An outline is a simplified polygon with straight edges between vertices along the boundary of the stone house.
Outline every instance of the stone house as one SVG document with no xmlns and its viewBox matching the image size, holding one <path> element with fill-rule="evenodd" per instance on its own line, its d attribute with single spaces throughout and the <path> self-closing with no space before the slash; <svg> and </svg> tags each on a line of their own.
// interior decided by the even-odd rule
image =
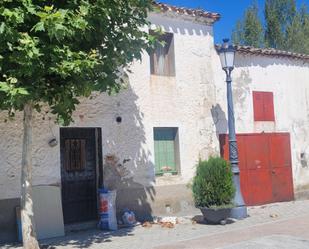
<svg viewBox="0 0 309 249">
<path fill-rule="evenodd" d="M 141 62 L 132 64 L 128 87 L 117 95 L 93 94 L 92 98 L 83 100 L 74 114 L 74 122 L 68 127 L 60 127 L 54 123 L 54 117 L 46 113 L 36 114 L 34 123 L 33 172 L 33 186 L 56 186 L 59 192 L 65 225 L 93 220 L 97 218 L 97 188 L 103 183 L 108 189 L 117 189 L 117 206 L 119 214 L 126 207 L 135 211 L 139 219 L 146 219 L 154 215 L 181 214 L 188 213 L 194 207 L 189 186 L 195 171 L 195 166 L 199 158 L 205 159 L 212 155 L 220 155 L 227 157 L 227 143 L 224 135 L 227 131 L 226 90 L 225 78 L 214 43 L 213 24 L 221 18 L 219 14 L 158 4 L 161 12 L 148 14 L 153 28 L 160 27 L 166 32 L 162 37 L 166 42 L 165 49 L 159 49 L 152 55 L 144 54 Z M 233 72 L 233 82 L 236 128 L 238 132 L 242 189 L 247 204 L 254 205 L 278 201 L 292 200 L 309 186 L 309 70 L 309 56 L 274 50 L 237 47 L 236 66 Z M 0 242 L 16 240 L 16 220 L 15 207 L 19 205 L 20 187 L 20 170 L 22 134 L 22 116 L 19 112 L 14 121 L 4 122 L 6 116 L 4 112 L 0 116 Z"/>
</svg>

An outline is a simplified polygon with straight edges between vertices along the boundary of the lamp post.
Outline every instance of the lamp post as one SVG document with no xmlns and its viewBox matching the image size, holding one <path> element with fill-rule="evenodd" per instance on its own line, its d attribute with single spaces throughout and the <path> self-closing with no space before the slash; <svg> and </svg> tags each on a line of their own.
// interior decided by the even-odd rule
<svg viewBox="0 0 309 249">
<path fill-rule="evenodd" d="M 245 205 L 242 195 L 240 187 L 240 172 L 238 164 L 238 152 L 236 136 L 235 129 L 235 123 L 233 102 L 232 89 L 232 82 L 231 73 L 234 68 L 235 48 L 231 45 L 229 45 L 229 39 L 224 39 L 222 46 L 218 50 L 222 67 L 226 74 L 227 92 L 228 114 L 228 119 L 229 141 L 229 158 L 233 175 L 233 180 L 236 190 L 234 201 L 235 206 L 231 212 L 231 217 L 237 219 L 242 219 L 247 217 L 247 208 Z"/>
</svg>

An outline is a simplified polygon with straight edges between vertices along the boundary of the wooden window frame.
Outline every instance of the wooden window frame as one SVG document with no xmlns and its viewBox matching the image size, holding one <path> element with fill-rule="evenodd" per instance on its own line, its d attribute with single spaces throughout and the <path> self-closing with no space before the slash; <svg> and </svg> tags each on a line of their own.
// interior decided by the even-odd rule
<svg viewBox="0 0 309 249">
<path fill-rule="evenodd" d="M 166 32 L 158 37 L 159 41 L 161 41 L 165 42 L 165 44 L 162 48 L 162 46 L 158 44 L 158 46 L 150 55 L 150 64 L 151 74 L 154 75 L 171 77 L 175 77 L 175 58 L 174 39 L 174 35 L 175 34 Z M 153 35 L 156 35 L 155 31 L 151 30 L 148 32 Z"/>
<path fill-rule="evenodd" d="M 253 105 L 254 117 L 254 121 L 270 121 L 274 122 L 275 120 L 274 105 L 274 101 L 273 92 L 257 91 L 253 91 L 252 95 L 253 97 Z"/>
<path fill-rule="evenodd" d="M 161 176 L 167 173 L 174 175 L 175 175 L 179 174 L 180 164 L 180 159 L 179 138 L 179 131 L 177 127 L 155 127 L 153 128 L 154 136 L 154 146 L 155 172 L 157 176 Z M 159 141 L 173 141 L 173 157 L 172 161 L 174 162 L 174 166 L 168 165 L 165 166 L 172 168 L 170 170 L 167 168 L 161 168 L 162 165 L 158 166 L 157 164 L 157 160 L 161 160 L 157 158 L 157 154 L 158 152 L 156 149 L 157 144 L 155 143 Z M 174 138 L 173 139 L 169 139 L 165 138 L 161 140 L 162 139 L 156 139 L 157 135 L 156 132 L 160 132 L 160 130 L 163 131 L 171 130 L 172 134 L 169 135 Z M 163 157 L 164 157 L 163 161 L 168 161 L 172 158 L 167 159 L 169 158 L 167 147 L 165 152 L 163 152 Z M 162 153 L 160 156 L 162 161 Z M 161 144 L 161 148 L 162 150 L 162 146 Z"/>
</svg>

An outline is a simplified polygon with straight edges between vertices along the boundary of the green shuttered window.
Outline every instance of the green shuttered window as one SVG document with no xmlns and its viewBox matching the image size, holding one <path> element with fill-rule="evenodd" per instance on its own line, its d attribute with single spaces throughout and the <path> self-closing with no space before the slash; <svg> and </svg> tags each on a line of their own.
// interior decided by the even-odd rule
<svg viewBox="0 0 309 249">
<path fill-rule="evenodd" d="M 177 165 L 179 152 L 178 145 L 178 128 L 154 128 L 154 138 L 155 164 L 156 174 L 161 175 L 167 173 L 177 174 Z"/>
</svg>

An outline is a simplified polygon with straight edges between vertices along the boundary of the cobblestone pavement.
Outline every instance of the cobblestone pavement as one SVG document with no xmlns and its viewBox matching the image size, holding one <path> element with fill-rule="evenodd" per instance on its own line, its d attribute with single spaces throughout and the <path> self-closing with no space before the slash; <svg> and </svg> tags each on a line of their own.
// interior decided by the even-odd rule
<svg viewBox="0 0 309 249">
<path fill-rule="evenodd" d="M 138 226 L 132 229 L 122 229 L 116 232 L 104 232 L 95 230 L 72 233 L 62 238 L 41 241 L 45 248 L 53 249 L 56 248 L 87 248 L 94 249 L 98 248 L 119 249 L 148 249 L 152 248 L 169 249 L 176 248 L 180 249 L 185 248 L 214 248 L 225 247 L 231 249 L 238 248 L 264 248 L 259 246 L 264 244 L 271 243 L 276 246 L 275 241 L 279 242 L 278 247 L 268 247 L 271 248 L 286 248 L 279 245 L 284 240 L 274 236 L 284 228 L 286 237 L 282 237 L 287 241 L 292 242 L 296 239 L 301 246 L 305 245 L 307 247 L 292 247 L 295 248 L 309 248 L 306 239 L 309 239 L 309 200 L 292 202 L 271 204 L 257 207 L 251 207 L 248 209 L 249 217 L 231 224 L 224 225 L 208 225 L 192 222 L 191 217 L 179 218 L 180 223 L 173 228 L 163 228 L 158 225 L 154 225 L 148 228 Z M 19 246 L 7 245 L 1 248 L 22 248 Z M 226 247 L 232 243 L 236 243 L 234 247 Z M 299 234 L 301 238 L 298 239 Z"/>
</svg>

